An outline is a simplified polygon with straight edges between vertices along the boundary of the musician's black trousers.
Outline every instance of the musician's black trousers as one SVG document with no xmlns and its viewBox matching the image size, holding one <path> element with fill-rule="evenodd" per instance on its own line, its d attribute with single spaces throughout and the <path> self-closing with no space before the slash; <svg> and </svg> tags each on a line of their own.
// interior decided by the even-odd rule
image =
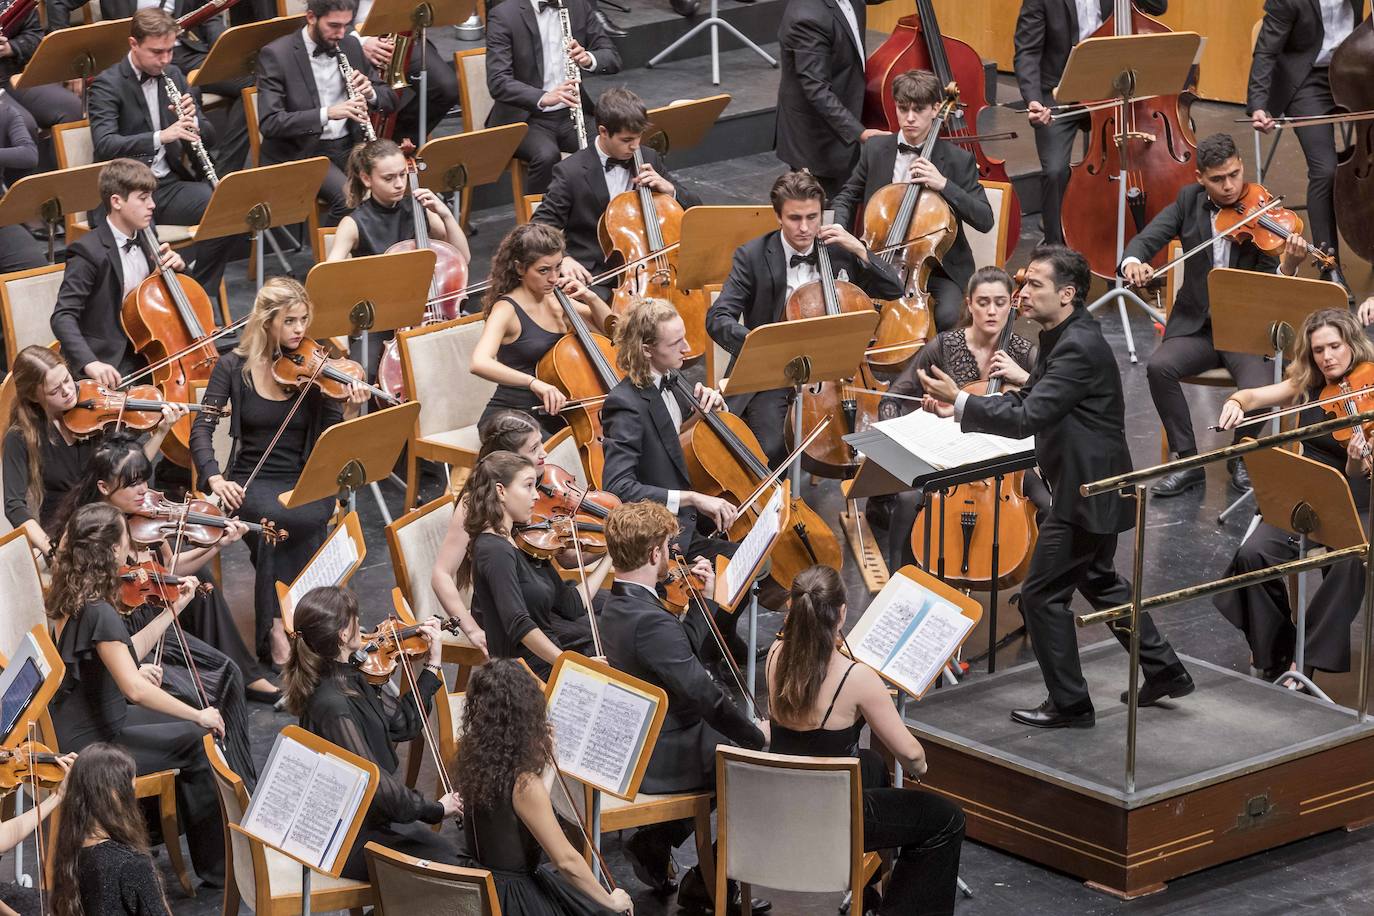
<svg viewBox="0 0 1374 916">
<path fill-rule="evenodd" d="M 1070 604 L 1074 591 L 1080 592 L 1096 610 L 1129 602 L 1131 595 L 1130 583 L 1116 572 L 1113 562 L 1119 535 L 1093 533 L 1052 515 L 1041 523 L 1027 578 L 1021 587 L 1021 610 L 1052 704 L 1061 711 L 1076 712 L 1091 706 L 1087 684 L 1082 674 L 1077 639 L 1077 629 Z M 1180 662 L 1147 613 L 1140 618 L 1140 663 L 1147 679 Z M 1124 620 L 1107 625 L 1122 646 L 1129 646 L 1129 633 Z"/>
<path fill-rule="evenodd" d="M 963 313 L 964 291 L 951 278 L 938 274 L 932 274 L 927 281 L 927 290 L 931 297 L 933 313 L 932 317 L 937 333 L 957 328 Z"/>
<path fill-rule="evenodd" d="M 1294 129 L 1308 166 L 1307 212 L 1306 219 L 1315 245 L 1334 253 L 1338 248 L 1334 200 L 1334 182 L 1337 165 L 1337 154 L 1332 124 Z M 1326 67 L 1314 67 L 1296 90 L 1284 114 L 1291 116 L 1323 115 L 1332 113 L 1335 108 Z"/>
<path fill-rule="evenodd" d="M 1072 148 L 1079 131 L 1086 131 L 1090 123 L 1087 115 L 1057 119 L 1046 126 L 1033 125 L 1036 148 L 1041 168 L 1041 217 L 1042 233 L 1047 243 L 1064 243 L 1061 216 L 1062 200 L 1070 175 Z"/>
<path fill-rule="evenodd" d="M 427 40 L 425 55 L 427 78 L 426 138 L 432 137 L 437 126 L 459 100 L 459 88 L 451 57 L 447 58 L 438 51 L 433 42 Z M 393 138 L 398 142 L 407 138 L 419 145 L 418 129 L 419 121 L 419 48 L 411 54 L 411 86 L 403 94 L 401 107 L 398 112 Z"/>
<path fill-rule="evenodd" d="M 1269 385 L 1274 381 L 1272 363 L 1257 355 L 1215 350 L 1209 329 L 1205 328 L 1197 333 L 1166 338 L 1156 347 L 1147 364 L 1147 376 L 1151 395 L 1164 428 L 1170 449 L 1176 453 L 1188 454 L 1196 451 L 1196 443 L 1190 411 L 1181 383 L 1182 378 L 1223 366 L 1231 373 L 1239 390 Z M 1237 430 L 1237 436 L 1258 434 L 1254 427 L 1243 427 Z"/>
<path fill-rule="evenodd" d="M 553 170 L 561 158 L 561 152 L 573 152 L 578 149 L 576 132 L 569 108 L 555 111 L 531 113 L 527 121 L 528 132 L 516 150 L 515 157 L 526 163 L 526 176 L 524 190 L 525 194 L 543 194 L 550 184 Z M 589 138 L 594 135 L 594 126 L 588 117 L 587 126 Z"/>
<path fill-rule="evenodd" d="M 788 455 L 786 427 L 793 394 L 792 389 L 775 389 L 727 399 L 731 411 L 737 411 L 748 427 L 754 434 L 767 458 L 770 468 L 776 468 Z M 742 409 L 738 405 L 738 401 L 746 401 Z"/>
<path fill-rule="evenodd" d="M 170 173 L 159 180 L 153 196 L 156 207 L 156 218 L 160 224 L 194 226 L 201 221 L 212 194 L 210 183 L 184 181 Z M 211 297 L 218 297 L 219 285 L 231 253 L 236 245 L 243 246 L 241 237 L 230 236 L 199 242 L 181 253 L 190 266 L 189 276 L 200 284 Z"/>
</svg>

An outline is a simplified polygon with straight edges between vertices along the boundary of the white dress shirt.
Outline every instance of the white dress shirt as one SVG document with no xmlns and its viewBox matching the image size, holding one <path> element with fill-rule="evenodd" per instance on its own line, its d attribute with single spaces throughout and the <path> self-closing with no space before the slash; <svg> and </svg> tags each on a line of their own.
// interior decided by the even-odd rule
<svg viewBox="0 0 1374 916">
<path fill-rule="evenodd" d="M 802 255 L 809 254 L 815 249 L 815 242 L 805 251 L 799 251 L 791 247 L 784 238 L 780 238 L 783 249 L 784 266 L 786 270 L 787 285 L 785 299 L 790 298 L 793 292 L 802 285 L 819 279 L 819 272 L 818 267 L 809 263 L 800 263 L 794 266 L 790 263 L 793 254 Z"/>
<path fill-rule="evenodd" d="M 316 46 L 308 26 L 303 29 L 304 42 L 321 104 L 319 111 L 322 129 L 321 140 L 335 140 L 346 136 L 349 119 L 331 119 L 328 114 L 329 108 L 345 100 L 348 94 L 337 62 L 331 54 L 314 55 Z M 338 53 L 343 54 L 342 49 L 338 49 Z"/>
<path fill-rule="evenodd" d="M 904 153 L 898 148 L 896 152 L 892 177 L 892 183 L 910 183 L 910 168 L 919 156 L 919 152 Z M 898 132 L 898 143 L 919 148 L 921 143 L 909 143 L 904 134 Z"/>
<path fill-rule="evenodd" d="M 529 0 L 534 11 L 540 39 L 543 63 L 543 79 L 542 90 L 546 93 L 563 83 L 567 56 L 563 38 L 560 15 L 557 9 L 550 7 L 541 10 L 539 0 Z M 561 102 L 552 106 L 540 107 L 541 111 L 556 111 L 569 108 Z M 589 70 L 595 69 L 595 57 L 588 51 L 592 65 L 582 69 Z"/>
<path fill-rule="evenodd" d="M 610 157 L 602 148 L 600 135 L 594 141 L 595 148 L 605 176 L 605 181 L 610 199 L 614 199 L 619 194 L 631 189 L 633 163 L 630 168 L 615 167 L 607 170 L 606 165 Z"/>
<path fill-rule="evenodd" d="M 170 14 L 174 8 L 175 0 L 137 0 L 136 9 L 141 10 L 147 8 L 156 8 L 165 10 Z"/>
<path fill-rule="evenodd" d="M 859 31 L 856 14 L 850 0 L 836 0 L 837 5 L 849 26 L 850 33 L 854 41 L 861 61 L 866 59 L 866 55 L 863 37 Z"/>
<path fill-rule="evenodd" d="M 1079 29 L 1079 35 L 1078 39 L 1080 42 L 1091 36 L 1102 24 L 1101 9 L 1098 0 L 1076 0 L 1076 6 Z"/>
<path fill-rule="evenodd" d="M 681 409 L 671 389 L 667 390 L 660 389 L 660 394 L 676 431 L 680 431 L 683 423 L 683 418 Z M 667 491 L 666 506 L 671 513 L 675 514 L 679 511 L 681 500 L 681 491 L 671 489 Z M 663 378 L 663 374 L 650 369 L 651 382 L 655 387 L 659 387 Z"/>
<path fill-rule="evenodd" d="M 141 247 L 137 242 L 130 248 L 126 245 L 132 239 L 115 226 L 113 220 L 107 221 L 120 257 L 123 276 L 123 292 L 125 296 L 139 285 L 150 273 L 148 260 Z"/>
<path fill-rule="evenodd" d="M 1319 0 L 1319 4 L 1324 33 L 1321 47 L 1314 62 L 1314 66 L 1328 66 L 1335 48 L 1350 34 L 1354 26 L 1354 17 L 1348 0 Z"/>
<path fill-rule="evenodd" d="M 162 141 L 160 127 L 161 121 L 158 91 L 159 78 L 151 78 L 141 82 L 140 88 L 148 110 L 153 133 L 153 144 L 154 156 L 151 167 L 156 178 L 161 179 L 170 173 L 165 147 Z M 129 62 L 136 77 L 141 78 L 143 74 L 129 54 Z"/>
</svg>

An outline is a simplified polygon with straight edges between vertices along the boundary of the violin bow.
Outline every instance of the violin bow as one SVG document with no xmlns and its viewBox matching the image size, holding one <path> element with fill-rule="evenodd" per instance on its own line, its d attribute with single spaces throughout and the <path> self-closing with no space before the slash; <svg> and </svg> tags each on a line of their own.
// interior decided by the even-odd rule
<svg viewBox="0 0 1374 916">
<path fill-rule="evenodd" d="M 247 316 L 221 328 L 189 346 L 178 351 L 159 361 L 121 378 L 118 387 L 126 387 L 141 378 L 176 362 L 194 350 L 199 349 L 246 325 L 249 319 Z"/>
<path fill-rule="evenodd" d="M 705 602 L 705 598 L 691 581 L 689 568 L 680 552 L 674 551 L 672 560 L 688 590 L 690 602 L 699 610 L 706 622 L 716 645 L 725 660 L 741 693 L 749 702 L 756 719 L 762 718 L 757 700 L 750 688 L 746 686 L 742 672 L 725 643 L 724 637 Z"/>
<path fill-rule="evenodd" d="M 318 378 L 325 366 L 325 361 L 321 360 L 306 383 L 302 384 L 289 410 L 242 487 L 245 492 L 255 479 L 302 404 L 312 385 Z"/>
<path fill-rule="evenodd" d="M 828 415 L 821 418 L 817 424 L 802 442 L 798 444 L 776 470 L 758 484 L 755 490 L 741 505 L 736 511 L 737 516 L 741 515 L 749 509 L 767 489 L 776 483 L 782 476 L 788 472 L 792 464 L 797 461 L 809 446 L 829 424 L 832 417 Z"/>
<path fill-rule="evenodd" d="M 403 669 L 404 675 L 421 724 L 421 732 L 425 746 L 435 764 L 440 786 L 446 796 L 454 794 L 453 786 L 439 750 L 437 741 L 429 724 L 429 716 L 424 708 L 418 692 L 418 681 L 410 662 L 403 652 L 399 652 L 401 645 L 393 626 L 384 639 L 392 641 L 400 656 L 399 667 Z M 441 681 L 443 676 L 441 667 L 440 675 Z"/>
<path fill-rule="evenodd" d="M 1286 416 L 1314 407 L 1320 407 L 1359 397 L 1368 394 L 1374 394 L 1374 385 L 1369 385 L 1364 387 L 1324 398 L 1305 402 L 1285 408 L 1256 415 L 1252 418 L 1247 418 L 1237 426 L 1247 426 L 1265 422 Z M 1208 428 L 1213 431 L 1224 431 L 1220 425 L 1213 425 Z"/>
<path fill-rule="evenodd" d="M 29 790 L 33 800 L 35 819 L 35 850 L 37 877 L 36 884 L 39 900 L 38 913 L 42 916 L 46 916 L 47 910 L 45 891 L 45 868 L 43 860 L 45 845 L 43 838 L 43 817 L 40 798 L 38 794 L 39 786 L 36 770 L 31 761 L 29 769 L 30 785 Z M 33 745 L 37 743 L 36 720 L 29 720 L 27 728 L 31 756 L 33 751 Z"/>
<path fill-rule="evenodd" d="M 604 652 L 599 631 L 599 626 L 593 609 L 591 592 L 589 587 L 583 555 L 580 547 L 576 517 L 576 513 L 585 499 L 585 491 L 569 517 L 572 533 L 572 543 L 582 587 L 582 595 L 590 627 L 595 655 L 604 659 Z"/>
<path fill-rule="evenodd" d="M 596 843 L 592 841 L 589 830 L 583 820 L 585 815 L 580 813 L 577 805 L 567 784 L 565 775 L 559 766 L 552 752 L 548 756 L 549 763 L 553 768 L 555 775 L 579 830 L 587 847 L 591 849 L 599 866 L 599 870 L 609 891 L 614 892 L 618 887 Z"/>
<path fill-rule="evenodd" d="M 1284 200 L 1284 195 L 1276 195 L 1270 200 L 1240 220 L 1222 233 L 1198 244 L 1188 251 L 1174 258 L 1153 273 L 1151 278 L 1160 277 L 1199 252 L 1209 247 L 1219 238 L 1224 238 L 1244 226 L 1255 221 L 1279 205 Z"/>
<path fill-rule="evenodd" d="M 1374 118 L 1374 109 L 1361 111 L 1332 114 L 1301 116 L 1290 116 L 1273 118 L 1274 124 L 1281 127 L 1305 127 L 1344 123 Z M 1232 123 L 1252 123 L 1252 118 L 1234 118 Z"/>
</svg>

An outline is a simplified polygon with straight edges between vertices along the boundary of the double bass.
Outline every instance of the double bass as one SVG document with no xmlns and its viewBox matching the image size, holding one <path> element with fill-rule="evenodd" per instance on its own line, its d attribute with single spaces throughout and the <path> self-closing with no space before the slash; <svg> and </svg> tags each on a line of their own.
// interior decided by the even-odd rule
<svg viewBox="0 0 1374 916">
<path fill-rule="evenodd" d="M 1117 267 L 1116 231 L 1119 194 L 1119 176 L 1124 166 L 1126 177 L 1126 201 L 1125 238 L 1128 242 L 1176 198 L 1179 192 L 1196 181 L 1196 144 L 1190 117 L 1196 74 L 1195 67 L 1179 94 L 1159 96 L 1125 105 L 1109 105 L 1093 112 L 1087 148 L 1082 160 L 1072 167 L 1062 203 L 1062 226 L 1065 243 L 1085 255 L 1095 275 L 1114 279 Z M 1136 9 L 1129 0 L 1114 0 L 1114 12 L 1091 37 L 1125 36 L 1171 32 L 1170 28 Z M 1162 251 L 1153 265 L 1159 266 L 1164 256 Z"/>
<path fill-rule="evenodd" d="M 589 478 L 595 487 L 600 487 L 604 465 L 600 411 L 605 398 L 621 378 L 615 368 L 615 349 L 608 338 L 591 330 L 575 306 L 561 288 L 555 287 L 554 293 L 570 330 L 536 364 L 535 377 L 561 390 L 571 402 L 561 411 L 571 428 Z"/>
<path fill-rule="evenodd" d="M 704 353 L 706 344 L 705 317 L 708 305 L 704 290 L 684 291 L 678 287 L 678 243 L 681 238 L 682 206 L 673 196 L 651 191 L 647 186 L 640 185 L 618 195 L 610 201 L 598 225 L 598 234 L 602 249 L 608 260 L 624 264 L 640 262 L 627 272 L 623 280 L 613 292 L 610 304 L 612 315 L 620 316 L 640 299 L 654 298 L 669 301 L 683 318 L 690 350 L 687 358 L 694 358 Z M 637 146 L 633 153 L 634 175 L 638 175 L 644 163 L 641 151 Z"/>
<path fill-rule="evenodd" d="M 866 127 L 898 131 L 899 123 L 892 95 L 892 82 L 897 76 L 911 69 L 925 69 L 934 73 L 942 85 L 956 84 L 962 88 L 965 100 L 964 107 L 955 109 L 943 127 L 943 137 L 970 149 L 976 155 L 979 179 L 1010 183 L 1004 160 L 990 157 L 976 138 L 979 113 L 986 107 L 987 93 L 983 58 L 974 48 L 962 41 L 942 35 L 932 0 L 915 0 L 916 13 L 901 18 L 890 36 L 866 61 L 866 85 L 862 121 Z M 1021 207 L 1014 189 L 1009 187 L 1010 201 L 1005 257 L 1010 258 L 1020 235 Z"/>
<path fill-rule="evenodd" d="M 1358 117 L 1351 117 L 1350 145 L 1339 153 L 1335 180 L 1334 195 L 1337 226 L 1342 237 L 1357 256 L 1367 261 L 1374 261 L 1374 121 L 1368 117 L 1374 109 L 1374 83 L 1369 76 L 1374 70 L 1374 21 L 1366 16 L 1333 52 L 1328 70 L 1332 97 L 1337 107 Z"/>
</svg>

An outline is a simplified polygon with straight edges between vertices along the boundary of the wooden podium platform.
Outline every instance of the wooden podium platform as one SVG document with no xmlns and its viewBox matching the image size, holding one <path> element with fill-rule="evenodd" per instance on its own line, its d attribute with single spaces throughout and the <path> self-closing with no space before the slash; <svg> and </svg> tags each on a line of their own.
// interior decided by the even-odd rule
<svg viewBox="0 0 1374 916">
<path fill-rule="evenodd" d="M 1093 887 L 1127 899 L 1163 891 L 1168 880 L 1326 831 L 1374 824 L 1374 719 L 1360 724 L 1352 711 L 1190 657 L 1183 660 L 1198 685 L 1195 694 L 1141 711 L 1135 793 L 1122 792 L 1127 707 L 1117 701 L 1127 668 L 1127 654 L 1113 640 L 1081 650 L 1082 664 L 1098 711 L 1096 728 L 1039 730 L 1010 721 L 1011 708 L 1037 705 L 1045 696 L 1042 678 L 1035 662 L 931 694 L 907 708 L 907 724 L 924 745 L 930 766 L 922 786 L 950 797 L 965 809 L 968 837 L 1081 878 Z"/>
</svg>

